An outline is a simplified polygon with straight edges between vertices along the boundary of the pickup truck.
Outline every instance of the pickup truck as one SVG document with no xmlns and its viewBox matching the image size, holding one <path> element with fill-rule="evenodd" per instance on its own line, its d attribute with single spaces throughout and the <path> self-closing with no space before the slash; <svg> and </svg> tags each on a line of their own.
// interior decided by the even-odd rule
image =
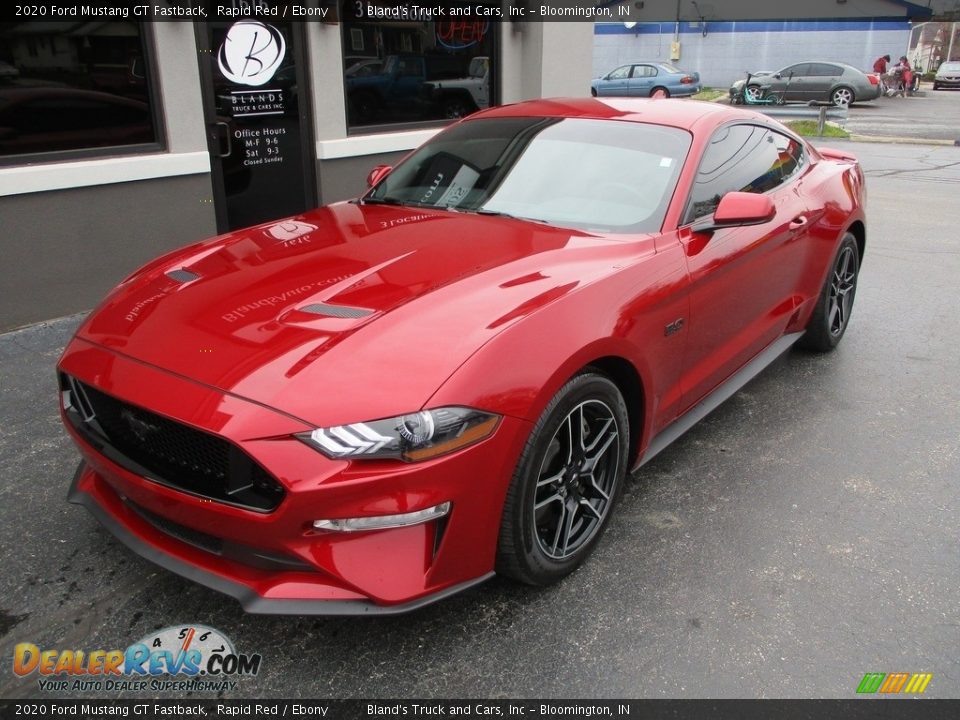
<svg viewBox="0 0 960 720">
<path fill-rule="evenodd" d="M 453 119 L 459 118 L 490 106 L 489 56 L 477 56 L 471 60 L 466 77 L 425 83 L 423 87 L 426 95 L 443 117 Z"/>
<path fill-rule="evenodd" d="M 428 115 L 431 108 L 422 88 L 425 82 L 462 78 L 467 72 L 467 59 L 451 55 L 387 55 L 380 73 L 346 78 L 348 105 L 351 121 L 366 124 L 388 119 L 421 118 Z"/>
</svg>

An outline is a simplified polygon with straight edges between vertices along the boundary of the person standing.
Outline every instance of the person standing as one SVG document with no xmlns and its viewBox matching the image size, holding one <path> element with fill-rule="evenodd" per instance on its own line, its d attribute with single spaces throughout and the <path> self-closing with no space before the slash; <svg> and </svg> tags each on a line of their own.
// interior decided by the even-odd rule
<svg viewBox="0 0 960 720">
<path fill-rule="evenodd" d="M 886 95 L 888 90 L 889 83 L 888 64 L 891 60 L 891 56 L 887 54 L 878 58 L 873 65 L 873 71 L 878 75 L 880 86 L 881 95 Z"/>
</svg>

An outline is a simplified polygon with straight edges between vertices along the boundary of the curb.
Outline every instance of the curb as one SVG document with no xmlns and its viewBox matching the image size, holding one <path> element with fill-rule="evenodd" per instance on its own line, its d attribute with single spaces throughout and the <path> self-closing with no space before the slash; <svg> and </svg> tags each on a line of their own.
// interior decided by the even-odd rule
<svg viewBox="0 0 960 720">
<path fill-rule="evenodd" d="M 949 146 L 951 147 L 960 145 L 960 141 L 954 141 L 943 139 L 913 138 L 906 137 L 884 136 L 862 135 L 851 133 L 849 140 L 853 142 L 869 142 L 883 144 L 907 144 L 920 145 Z"/>
</svg>

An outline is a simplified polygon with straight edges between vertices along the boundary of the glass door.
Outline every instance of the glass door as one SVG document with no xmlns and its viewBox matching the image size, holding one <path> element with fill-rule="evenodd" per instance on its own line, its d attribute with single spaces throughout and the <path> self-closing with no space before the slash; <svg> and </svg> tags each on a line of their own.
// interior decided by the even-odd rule
<svg viewBox="0 0 960 720">
<path fill-rule="evenodd" d="M 293 22 L 264 22 L 252 19 L 201 23 L 197 24 L 200 64 L 218 229 L 222 232 L 302 212 L 315 206 L 313 152 L 308 100 L 300 96 L 307 87 L 303 27 Z"/>
</svg>

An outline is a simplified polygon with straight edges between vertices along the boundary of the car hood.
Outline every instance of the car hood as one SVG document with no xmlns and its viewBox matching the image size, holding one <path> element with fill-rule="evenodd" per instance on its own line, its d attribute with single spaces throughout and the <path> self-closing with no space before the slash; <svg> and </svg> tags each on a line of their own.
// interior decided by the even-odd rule
<svg viewBox="0 0 960 720">
<path fill-rule="evenodd" d="M 80 338 L 229 393 L 265 404 L 317 425 L 368 420 L 416 410 L 471 355 L 491 337 L 545 305 L 612 270 L 626 242 L 519 220 L 432 210 L 344 203 L 218 237 L 156 260 L 118 286 L 77 332 Z"/>
</svg>

